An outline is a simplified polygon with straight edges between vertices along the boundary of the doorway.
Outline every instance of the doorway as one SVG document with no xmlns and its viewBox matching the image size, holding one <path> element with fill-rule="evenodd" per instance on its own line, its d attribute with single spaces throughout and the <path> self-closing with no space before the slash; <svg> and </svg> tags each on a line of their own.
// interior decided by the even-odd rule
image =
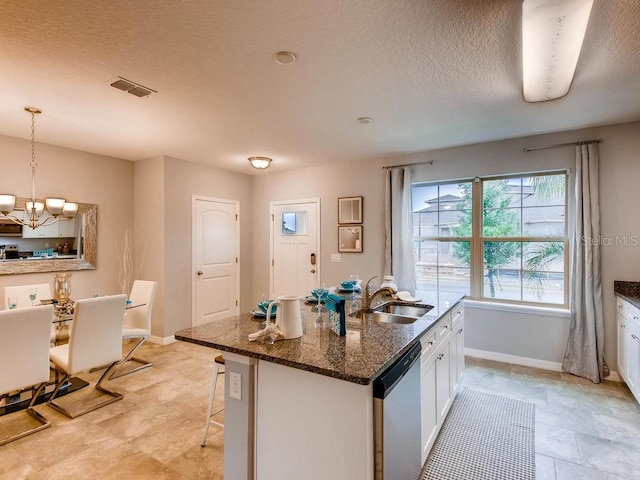
<svg viewBox="0 0 640 480">
<path fill-rule="evenodd" d="M 192 269 L 193 273 L 192 300 L 192 325 L 195 326 L 239 314 L 239 305 L 240 260 L 239 255 L 239 201 L 193 196 L 192 201 Z"/>
<path fill-rule="evenodd" d="M 307 296 L 316 285 L 320 278 L 320 198 L 313 199 L 271 202 L 271 259 L 270 292 L 276 296 L 281 295 L 292 295 Z"/>
</svg>

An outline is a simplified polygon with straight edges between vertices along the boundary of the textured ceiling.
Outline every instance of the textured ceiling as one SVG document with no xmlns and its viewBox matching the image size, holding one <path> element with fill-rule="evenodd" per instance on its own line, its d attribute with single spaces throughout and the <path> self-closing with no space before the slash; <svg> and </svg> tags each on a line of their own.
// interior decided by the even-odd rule
<svg viewBox="0 0 640 480">
<path fill-rule="evenodd" d="M 0 1 L 0 134 L 28 138 L 30 118 L 21 108 L 31 104 L 45 111 L 36 124 L 38 141 L 133 160 L 166 155 L 246 173 L 254 173 L 246 159 L 252 154 L 274 157 L 270 172 L 332 162 L 359 160 L 422 150 L 640 119 L 640 0 L 596 0 L 572 87 L 567 97 L 545 103 L 525 104 L 521 91 L 520 20 L 521 2 L 513 0 L 188 0 L 32 1 Z M 159 92 L 142 99 L 110 87 L 108 81 L 118 75 Z M 297 63 L 285 66 L 274 63 L 272 53 L 288 49 L 298 54 Z M 355 120 L 363 115 L 375 118 L 373 125 L 359 125 Z"/>
</svg>

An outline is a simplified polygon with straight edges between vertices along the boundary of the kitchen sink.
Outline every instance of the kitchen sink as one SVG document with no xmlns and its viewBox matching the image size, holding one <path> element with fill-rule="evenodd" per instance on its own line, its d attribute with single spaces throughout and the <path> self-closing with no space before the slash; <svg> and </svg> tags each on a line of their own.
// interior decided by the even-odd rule
<svg viewBox="0 0 640 480">
<path fill-rule="evenodd" d="M 391 302 L 379 306 L 374 310 L 395 315 L 398 315 L 410 317 L 420 317 L 429 312 L 433 307 L 429 306 L 417 306 L 402 304 L 398 304 Z"/>
<path fill-rule="evenodd" d="M 361 311 L 353 314 L 351 316 L 356 318 L 368 320 L 372 320 L 383 323 L 405 324 L 409 324 L 414 322 L 420 317 L 413 317 L 394 314 L 376 311 Z"/>
</svg>

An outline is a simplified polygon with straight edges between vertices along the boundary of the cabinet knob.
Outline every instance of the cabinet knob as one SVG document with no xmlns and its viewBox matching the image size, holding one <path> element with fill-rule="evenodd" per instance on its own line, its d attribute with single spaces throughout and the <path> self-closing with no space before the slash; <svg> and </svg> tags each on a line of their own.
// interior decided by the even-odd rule
<svg viewBox="0 0 640 480">
<path fill-rule="evenodd" d="M 631 338 L 633 338 L 635 340 L 639 339 L 638 338 L 635 334 L 631 334 Z"/>
</svg>

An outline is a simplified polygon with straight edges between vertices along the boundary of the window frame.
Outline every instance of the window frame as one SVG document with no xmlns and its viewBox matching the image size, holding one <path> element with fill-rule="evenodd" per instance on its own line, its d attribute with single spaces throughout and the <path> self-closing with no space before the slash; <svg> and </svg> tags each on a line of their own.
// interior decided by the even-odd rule
<svg viewBox="0 0 640 480">
<path fill-rule="evenodd" d="M 466 241 L 470 242 L 470 259 L 469 266 L 470 272 L 469 297 L 477 301 L 565 309 L 569 307 L 569 288 L 571 276 L 570 268 L 570 256 L 569 195 L 570 171 L 566 169 L 561 169 L 477 177 L 429 182 L 421 182 L 413 184 L 412 188 L 423 186 L 435 186 L 467 183 L 471 183 L 472 199 L 471 203 L 472 219 L 472 233 L 470 237 L 413 236 L 414 243 L 425 241 L 461 242 Z M 564 236 L 533 236 L 485 237 L 483 233 L 484 207 L 483 203 L 484 183 L 488 181 L 529 178 L 536 176 L 549 176 L 552 175 L 564 175 Z M 564 282 L 563 295 L 564 299 L 563 303 L 553 303 L 485 297 L 484 274 L 484 250 L 486 242 L 513 242 L 521 245 L 532 242 L 544 243 L 549 241 L 562 242 L 564 247 L 563 270 L 563 278 Z M 523 266 L 521 262 L 519 271 L 522 279 Z M 521 203 L 520 212 L 524 208 Z"/>
</svg>

